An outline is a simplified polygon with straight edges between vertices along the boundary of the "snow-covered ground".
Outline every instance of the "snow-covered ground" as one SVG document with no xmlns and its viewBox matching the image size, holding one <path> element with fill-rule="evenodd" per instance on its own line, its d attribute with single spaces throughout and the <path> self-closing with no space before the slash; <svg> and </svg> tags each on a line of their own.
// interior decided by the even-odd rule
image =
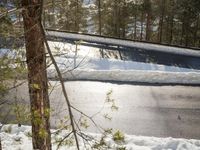
<svg viewBox="0 0 200 150">
<path fill-rule="evenodd" d="M 77 45 L 68 44 L 60 42 L 49 42 L 50 46 L 55 54 L 62 55 L 55 58 L 58 64 L 63 73 L 63 77 L 66 79 L 75 80 L 81 79 L 82 80 L 92 80 L 115 81 L 137 82 L 160 83 L 171 83 L 190 84 L 188 83 L 196 84 L 200 84 L 200 70 L 190 69 L 186 68 L 182 68 L 175 66 L 170 66 L 148 63 L 137 62 L 131 61 L 125 61 L 114 59 L 100 58 L 100 53 L 99 49 L 81 45 Z M 56 74 L 53 64 L 48 70 L 49 74 L 47 75 L 51 78 L 55 78 Z"/>
<path fill-rule="evenodd" d="M 108 150 L 119 150 L 119 148 L 125 148 L 125 150 L 200 150 L 200 140 L 188 139 L 184 139 L 164 138 L 148 137 L 142 136 L 128 135 L 124 135 L 124 136 L 125 137 L 118 141 L 114 140 L 113 135 L 114 134 L 108 134 L 104 139 L 105 144 L 108 146 L 101 149 Z M 9 124 L 2 127 L 0 135 L 1 137 L 3 150 L 28 150 L 32 149 L 31 132 L 31 127 L 29 126 L 24 126 L 18 127 L 18 125 L 15 125 Z M 53 150 L 57 149 L 58 141 L 65 137 L 69 132 L 65 130 L 66 131 L 59 132 L 59 134 L 52 134 L 52 136 Z M 90 133 L 84 133 L 98 141 L 99 140 L 101 139 L 102 135 L 98 134 Z M 59 148 L 60 150 L 65 149 L 72 150 L 76 150 L 76 148 L 74 144 L 70 145 L 72 146 L 67 145 L 63 145 Z M 86 149 L 82 140 L 83 139 L 79 139 L 80 143 L 81 150 L 86 150 Z M 94 142 L 90 141 L 90 144 L 93 146 Z M 91 149 L 87 144 L 87 150 Z M 55 133 L 56 130 L 52 130 L 52 133 Z M 123 132 L 122 135 L 121 137 L 123 137 Z"/>
</svg>

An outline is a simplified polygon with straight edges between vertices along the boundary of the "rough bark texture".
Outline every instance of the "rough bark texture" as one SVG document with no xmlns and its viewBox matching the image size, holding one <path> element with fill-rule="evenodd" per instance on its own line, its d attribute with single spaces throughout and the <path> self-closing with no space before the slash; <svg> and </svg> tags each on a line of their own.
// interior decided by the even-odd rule
<svg viewBox="0 0 200 150">
<path fill-rule="evenodd" d="M 152 12 L 151 7 L 151 1 L 149 0 L 145 0 L 145 4 L 146 18 L 146 39 L 144 40 L 149 41 L 150 41 L 151 33 L 151 23 L 152 16 L 151 12 L 152 14 L 151 10 Z"/>
<path fill-rule="evenodd" d="M 142 11 L 141 18 L 141 28 L 140 37 L 140 41 L 144 40 L 143 39 L 143 25 L 144 17 L 144 13 Z"/>
<path fill-rule="evenodd" d="M 31 112 L 32 134 L 33 149 L 46 150 L 51 150 L 51 139 L 50 132 L 49 115 L 50 109 L 48 93 L 47 77 L 46 68 L 46 58 L 45 53 L 44 40 L 40 24 L 41 18 L 42 8 L 42 4 L 41 0 L 22 0 L 22 6 L 25 8 L 22 13 L 24 22 L 25 41 L 26 45 L 26 52 L 28 72 L 29 92 L 30 96 Z"/>
<path fill-rule="evenodd" d="M 102 29 L 101 16 L 101 2 L 102 1 L 98 0 L 98 10 L 99 24 L 99 35 L 103 34 L 102 33 L 101 29 Z"/>
<path fill-rule="evenodd" d="M 158 42 L 162 43 L 160 42 L 162 42 L 163 30 L 164 17 L 165 11 L 165 0 L 163 0 L 160 2 L 161 12 L 159 23 L 159 29 L 158 33 L 159 31 L 158 36 Z"/>
</svg>

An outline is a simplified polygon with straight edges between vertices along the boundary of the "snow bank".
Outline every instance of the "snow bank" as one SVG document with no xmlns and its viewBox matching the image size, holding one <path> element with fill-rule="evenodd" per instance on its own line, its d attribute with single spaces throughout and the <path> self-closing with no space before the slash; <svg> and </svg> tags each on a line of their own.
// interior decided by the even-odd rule
<svg viewBox="0 0 200 150">
<path fill-rule="evenodd" d="M 188 139 L 183 139 L 165 138 L 147 137 L 143 136 L 129 135 L 125 135 L 124 137 L 124 141 L 114 141 L 112 135 L 108 135 L 104 138 L 105 144 L 111 148 L 105 148 L 103 149 L 110 150 L 117 150 L 117 148 L 122 147 L 126 148 L 126 150 L 200 150 L 200 140 Z M 29 126 L 23 126 L 19 127 L 16 125 L 8 124 L 10 125 L 5 125 L 1 130 L 0 137 L 1 135 L 2 142 L 2 146 L 4 150 L 27 150 L 32 149 L 31 132 L 31 127 Z M 53 150 L 57 150 L 57 145 L 56 141 L 60 138 L 62 139 L 68 132 L 69 131 L 64 131 L 57 134 L 52 134 L 52 142 Z M 91 137 L 97 140 L 100 140 L 101 136 L 102 135 L 98 134 L 84 133 Z M 66 145 L 59 148 L 61 150 L 67 149 L 70 150 L 74 150 L 76 149 L 75 145 L 68 146 Z M 81 150 L 85 150 L 84 144 L 82 140 L 80 139 L 79 139 Z M 89 148 L 86 150 L 88 150 L 92 149 L 87 146 Z M 52 130 L 53 133 L 56 130 Z"/>
<path fill-rule="evenodd" d="M 185 73 L 181 72 L 168 72 L 154 71 L 134 70 L 114 70 L 110 71 L 102 70 L 81 70 L 77 69 L 69 72 L 64 70 L 63 71 L 63 78 L 67 80 L 87 80 L 106 81 L 111 81 L 130 82 L 134 82 L 151 83 L 155 83 L 180 84 L 200 84 L 200 73 L 190 72 Z M 57 75 L 55 71 L 56 70 L 48 70 L 48 77 L 52 79 L 56 79 Z"/>
<path fill-rule="evenodd" d="M 191 69 L 187 68 L 182 68 L 175 66 L 170 66 L 155 64 L 138 62 L 130 61 L 125 61 L 113 59 L 106 59 L 100 58 L 100 52 L 98 48 L 94 48 L 81 45 L 75 46 L 77 45 L 61 42 L 49 42 L 50 47 L 55 55 L 61 55 L 56 57 L 55 57 L 57 64 L 58 62 L 59 67 L 63 73 L 63 78 L 67 80 L 86 80 L 109 81 L 132 82 L 152 83 L 183 84 L 200 84 L 200 70 Z M 54 80 L 57 75 L 54 68 L 52 64 L 48 69 L 48 77 Z M 7 55 L 14 57 L 16 54 L 7 49 L 0 49 L 0 57 Z"/>
<path fill-rule="evenodd" d="M 135 48 L 140 49 L 144 49 L 148 51 L 155 51 L 169 53 L 183 55 L 189 56 L 200 57 L 200 52 L 198 51 L 185 48 L 182 48 L 167 46 L 155 44 L 146 43 L 142 42 L 132 42 L 134 41 L 116 39 L 105 37 L 101 37 L 93 35 L 93 36 L 89 35 L 70 33 L 68 33 L 56 31 L 47 30 L 47 35 L 54 37 L 57 37 L 72 40 L 80 40 L 93 43 L 105 44 L 119 46 Z"/>
<path fill-rule="evenodd" d="M 161 83 L 184 84 L 200 84 L 200 70 L 191 69 L 187 68 L 182 68 L 175 66 L 170 66 L 148 63 L 137 62 L 131 61 L 125 61 L 113 59 L 100 58 L 100 52 L 98 48 L 89 47 L 81 45 L 76 46 L 76 45 L 71 44 L 63 42 L 54 42 L 50 41 L 49 43 L 52 50 L 54 54 L 61 54 L 66 53 L 56 58 L 56 62 L 58 63 L 59 67 L 63 73 L 63 78 L 67 80 L 85 80 L 112 81 L 131 82 L 154 83 Z M 48 70 L 48 77 L 54 79 L 57 75 L 53 66 L 53 64 Z"/>
</svg>

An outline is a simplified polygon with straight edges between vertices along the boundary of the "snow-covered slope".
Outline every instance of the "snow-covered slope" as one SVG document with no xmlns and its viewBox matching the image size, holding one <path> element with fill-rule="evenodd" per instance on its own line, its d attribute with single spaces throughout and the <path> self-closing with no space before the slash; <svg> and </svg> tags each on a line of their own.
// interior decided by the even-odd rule
<svg viewBox="0 0 200 150">
<path fill-rule="evenodd" d="M 200 150 L 200 140 L 189 139 L 185 139 L 163 138 L 149 137 L 130 135 L 124 135 L 124 141 L 114 141 L 112 135 L 107 135 L 104 140 L 105 142 L 110 148 L 103 148 L 106 150 L 116 150 L 121 147 L 126 148 L 126 150 Z M 2 146 L 3 150 L 28 150 L 32 149 L 31 132 L 31 127 L 29 126 L 24 126 L 18 127 L 18 125 L 13 125 L 9 124 L 11 125 L 5 125 L 2 129 L 0 135 L 0 136 L 2 140 Z M 64 131 L 57 134 L 52 134 L 52 136 L 53 150 L 57 150 L 58 139 L 64 138 L 66 134 L 67 136 L 68 131 Z M 64 145 L 59 148 L 59 150 L 76 150 L 76 149 L 75 145 L 70 146 L 66 145 Z M 88 135 L 97 140 L 100 140 L 101 136 L 100 134 L 96 134 L 86 133 Z M 83 142 L 79 137 L 79 139 L 81 150 L 86 150 L 86 149 Z M 87 146 L 88 150 L 90 150 L 89 146 Z M 56 130 L 52 130 L 53 133 Z M 93 143 L 94 142 L 89 143 L 92 145 Z"/>
<path fill-rule="evenodd" d="M 125 61 L 114 59 L 100 58 L 101 54 L 98 48 L 91 47 L 80 45 L 76 45 L 63 42 L 49 42 L 51 48 L 54 54 L 57 55 L 55 58 L 63 74 L 64 79 L 73 80 L 87 80 L 110 81 L 133 82 L 154 83 L 191 84 L 200 84 L 200 70 L 191 69 L 187 68 L 181 68 L 177 66 L 170 66 L 148 63 L 137 62 L 131 61 Z M 16 53 L 7 49 L 1 49 L 0 54 L 0 58 L 4 55 L 15 57 Z M 57 75 L 52 64 L 48 69 L 48 77 L 55 79 L 56 75 Z"/>
<path fill-rule="evenodd" d="M 122 61 L 122 60 L 99 58 L 100 54 L 99 49 L 80 45 L 77 46 L 77 53 L 76 50 L 76 46 L 71 44 L 67 44 L 59 42 L 48 42 L 55 53 L 60 54 L 67 51 L 67 54 L 55 58 L 59 66 L 63 73 L 63 78 L 71 80 L 92 80 L 115 81 L 137 82 L 158 83 L 168 83 L 191 84 L 200 84 L 200 70 L 190 69 L 186 68 L 182 68 L 175 66 L 170 66 L 155 64 L 138 62 L 130 61 Z M 53 64 L 48 70 L 48 76 L 51 78 L 55 78 L 56 74 Z"/>
<path fill-rule="evenodd" d="M 52 37 L 74 40 L 80 40 L 85 41 L 90 43 L 94 43 L 112 45 L 125 47 L 129 47 L 139 49 L 144 49 L 148 51 L 155 51 L 168 53 L 175 54 L 190 56 L 200 57 L 200 52 L 196 50 L 190 50 L 192 49 L 174 47 L 161 45 L 155 44 L 146 43 L 142 42 L 136 42 L 125 40 L 116 39 L 105 37 L 92 36 L 88 35 L 81 34 L 69 33 L 53 31 L 49 30 L 48 32 L 47 30 L 47 35 Z"/>
</svg>

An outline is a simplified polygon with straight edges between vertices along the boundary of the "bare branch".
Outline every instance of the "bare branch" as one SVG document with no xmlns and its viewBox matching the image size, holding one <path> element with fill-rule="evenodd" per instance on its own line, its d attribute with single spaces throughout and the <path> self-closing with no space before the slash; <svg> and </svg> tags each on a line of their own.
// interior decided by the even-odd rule
<svg viewBox="0 0 200 150">
<path fill-rule="evenodd" d="M 78 139 L 76 133 L 76 131 L 73 119 L 73 114 L 71 109 L 71 105 L 68 97 L 64 83 L 64 81 L 62 75 L 52 54 L 50 48 L 48 44 L 48 42 L 45 35 L 45 31 L 44 28 L 40 22 L 42 32 L 44 37 L 44 41 L 48 52 L 57 72 L 61 85 L 64 96 L 67 104 L 70 118 L 72 128 L 72 132 L 73 132 L 76 143 L 77 149 L 80 150 Z"/>
</svg>

